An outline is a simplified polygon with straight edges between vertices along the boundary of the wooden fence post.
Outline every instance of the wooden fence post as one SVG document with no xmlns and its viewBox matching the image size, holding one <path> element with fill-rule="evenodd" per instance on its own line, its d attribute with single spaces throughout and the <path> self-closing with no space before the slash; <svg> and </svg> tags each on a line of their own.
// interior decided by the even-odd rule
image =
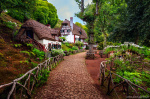
<svg viewBox="0 0 150 99">
<path fill-rule="evenodd" d="M 109 94 L 110 91 L 111 74 L 110 74 L 109 81 L 108 81 L 108 90 L 107 90 L 107 96 Z M 111 73 L 111 72 L 110 72 Z"/>
</svg>

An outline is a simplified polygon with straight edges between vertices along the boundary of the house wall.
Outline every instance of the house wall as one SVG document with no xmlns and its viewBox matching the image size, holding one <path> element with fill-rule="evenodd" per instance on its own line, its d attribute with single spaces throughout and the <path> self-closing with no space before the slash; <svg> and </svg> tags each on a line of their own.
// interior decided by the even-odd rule
<svg viewBox="0 0 150 99">
<path fill-rule="evenodd" d="M 34 34 L 34 39 L 43 45 L 44 45 L 46 50 L 48 50 L 48 45 L 49 43 L 53 44 L 57 44 L 61 45 L 61 42 L 48 40 L 45 39 L 39 40 L 36 34 Z"/>
<path fill-rule="evenodd" d="M 56 41 L 52 41 L 44 39 L 43 40 L 43 45 L 44 45 L 46 50 L 48 50 L 48 45 L 49 43 L 53 44 L 57 44 L 61 45 L 61 42 Z"/>
<path fill-rule="evenodd" d="M 77 35 L 75 35 L 75 42 L 79 41 L 79 36 Z"/>
<path fill-rule="evenodd" d="M 34 34 L 34 39 L 40 43 L 43 44 L 43 40 L 39 40 L 39 39 L 35 33 Z"/>
<path fill-rule="evenodd" d="M 66 37 L 66 41 L 69 42 L 74 43 L 74 34 L 73 36 L 72 32 L 70 32 L 69 35 L 65 36 L 63 34 L 65 33 L 61 33 L 62 38 L 63 37 Z"/>
</svg>

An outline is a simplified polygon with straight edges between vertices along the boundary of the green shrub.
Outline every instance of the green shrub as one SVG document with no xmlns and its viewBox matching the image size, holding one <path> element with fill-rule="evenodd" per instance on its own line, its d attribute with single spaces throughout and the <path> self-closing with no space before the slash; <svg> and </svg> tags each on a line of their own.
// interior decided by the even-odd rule
<svg viewBox="0 0 150 99">
<path fill-rule="evenodd" d="M 5 26 L 11 29 L 14 29 L 15 25 L 16 27 L 15 23 L 14 23 L 10 21 L 6 22 L 3 22 L 3 24 L 7 25 Z"/>
<path fill-rule="evenodd" d="M 62 49 L 55 49 L 51 51 L 51 56 L 54 57 L 58 55 L 63 54 L 64 56 L 64 53 Z"/>
<path fill-rule="evenodd" d="M 44 69 L 41 71 L 41 74 L 38 75 L 37 80 L 38 80 L 38 83 L 36 84 L 36 87 L 43 85 L 45 82 L 47 82 L 49 76 L 50 71 L 48 71 L 48 69 Z M 41 75 L 42 74 L 42 75 Z"/>
<path fill-rule="evenodd" d="M 80 49 L 83 49 L 83 47 L 80 47 Z"/>
<path fill-rule="evenodd" d="M 77 46 L 78 46 L 78 48 L 82 47 L 83 46 L 83 42 L 78 41 L 74 44 Z"/>
<path fill-rule="evenodd" d="M 68 47 L 70 48 L 70 44 L 67 42 L 63 43 Z"/>
<path fill-rule="evenodd" d="M 29 56 L 30 58 L 31 55 L 29 51 L 20 51 L 20 53 L 24 53 L 24 54 Z"/>
<path fill-rule="evenodd" d="M 62 50 L 65 51 L 69 49 L 69 47 L 68 47 L 64 44 L 62 44 Z"/>
<path fill-rule="evenodd" d="M 22 46 L 22 44 L 14 44 L 14 47 L 18 48 Z"/>
<path fill-rule="evenodd" d="M 100 42 L 98 45 L 98 50 L 103 50 L 103 42 Z"/>
<path fill-rule="evenodd" d="M 89 46 L 87 44 L 85 49 L 88 50 L 89 48 Z"/>
<path fill-rule="evenodd" d="M 26 46 L 31 50 L 34 48 L 33 45 L 34 44 L 27 44 L 26 42 Z"/>
<path fill-rule="evenodd" d="M 105 44 L 109 45 L 113 45 L 113 42 L 108 42 Z"/>
<path fill-rule="evenodd" d="M 45 57 L 45 53 L 44 52 L 39 50 L 35 48 L 31 51 L 36 55 L 37 58 L 35 59 L 38 61 L 42 61 Z"/>
<path fill-rule="evenodd" d="M 36 67 L 38 64 L 37 63 L 31 62 L 32 66 L 32 68 Z"/>
<path fill-rule="evenodd" d="M 66 41 L 66 37 L 59 37 L 62 41 Z"/>
<path fill-rule="evenodd" d="M 73 46 L 72 49 L 73 50 L 78 50 L 78 47 L 77 46 Z"/>
</svg>

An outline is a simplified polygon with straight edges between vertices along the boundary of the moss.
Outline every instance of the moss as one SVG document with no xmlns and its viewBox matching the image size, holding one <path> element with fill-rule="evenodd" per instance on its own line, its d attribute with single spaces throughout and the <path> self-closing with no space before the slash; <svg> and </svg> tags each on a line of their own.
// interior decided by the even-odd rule
<svg viewBox="0 0 150 99">
<path fill-rule="evenodd" d="M 17 54 L 17 52 L 13 50 L 10 50 L 6 52 L 5 51 L 5 55 L 10 56 L 14 56 L 12 55 Z"/>
<path fill-rule="evenodd" d="M 15 54 L 11 57 L 15 60 L 20 60 L 21 58 L 21 60 L 25 58 L 20 54 Z"/>
<path fill-rule="evenodd" d="M 1 52 L 0 54 L 0 59 L 1 61 L 4 57 L 4 56 Z"/>
<path fill-rule="evenodd" d="M 6 41 L 5 43 L 4 39 L 0 39 L 0 49 L 4 49 L 6 46 Z"/>
<path fill-rule="evenodd" d="M 0 67 L 4 67 L 8 64 L 5 62 L 5 58 L 3 54 L 1 52 L 0 54 Z"/>
</svg>

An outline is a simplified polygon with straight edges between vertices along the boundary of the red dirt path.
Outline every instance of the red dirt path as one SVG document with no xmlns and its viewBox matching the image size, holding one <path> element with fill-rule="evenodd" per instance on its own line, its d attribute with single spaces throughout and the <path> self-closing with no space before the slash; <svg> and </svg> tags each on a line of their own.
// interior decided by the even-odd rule
<svg viewBox="0 0 150 99">
<path fill-rule="evenodd" d="M 95 53 L 96 58 L 94 60 L 86 59 L 85 61 L 87 68 L 88 72 L 94 81 L 95 85 L 95 86 L 99 91 L 100 89 L 100 83 L 98 79 L 99 78 L 99 74 L 100 64 L 102 61 L 105 61 L 106 57 L 107 56 L 103 55 L 104 59 L 103 57 L 102 59 L 98 53 L 99 53 L 98 50 L 96 55 Z M 106 93 L 103 93 L 104 96 Z"/>
</svg>

